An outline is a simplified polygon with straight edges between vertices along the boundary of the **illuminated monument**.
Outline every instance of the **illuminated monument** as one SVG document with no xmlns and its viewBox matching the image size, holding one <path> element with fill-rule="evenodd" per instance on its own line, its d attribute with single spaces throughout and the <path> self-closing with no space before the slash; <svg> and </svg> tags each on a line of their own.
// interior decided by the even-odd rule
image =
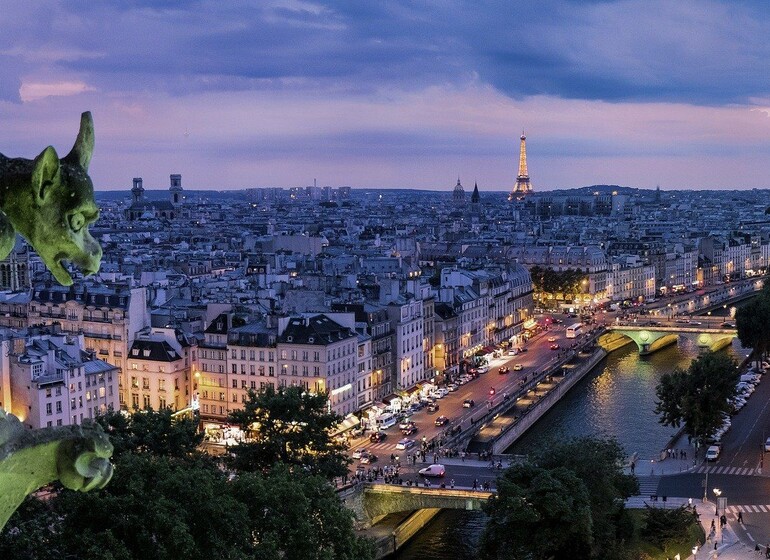
<svg viewBox="0 0 770 560">
<path fill-rule="evenodd" d="M 515 184 L 508 200 L 510 200 L 520 195 L 528 194 L 533 192 L 527 168 L 526 153 L 526 136 L 522 132 L 521 139 L 519 169 Z"/>
</svg>

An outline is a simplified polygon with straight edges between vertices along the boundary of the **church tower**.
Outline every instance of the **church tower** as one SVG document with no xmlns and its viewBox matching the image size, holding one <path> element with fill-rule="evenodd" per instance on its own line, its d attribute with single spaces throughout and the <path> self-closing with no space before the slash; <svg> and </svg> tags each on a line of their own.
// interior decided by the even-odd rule
<svg viewBox="0 0 770 560">
<path fill-rule="evenodd" d="M 131 190 L 132 198 L 132 203 L 142 202 L 144 197 L 144 189 L 142 185 L 143 181 L 141 177 L 134 177 L 133 180 L 133 186 Z"/>
<path fill-rule="evenodd" d="M 533 190 L 528 173 L 526 153 L 526 137 L 523 131 L 520 140 L 520 157 L 518 175 L 517 174 L 516 182 L 509 198 L 509 200 L 514 198 L 518 195 L 531 193 Z"/>
<path fill-rule="evenodd" d="M 453 191 L 453 204 L 456 209 L 463 209 L 465 205 L 465 192 L 458 177 L 457 183 Z"/>
<path fill-rule="evenodd" d="M 172 205 L 177 206 L 181 204 L 183 200 L 183 189 L 181 185 L 181 181 L 182 177 L 181 174 L 170 174 L 170 196 Z"/>
<path fill-rule="evenodd" d="M 473 192 L 470 200 L 471 204 L 471 214 L 477 216 L 480 214 L 480 196 L 477 183 L 475 183 Z"/>
</svg>

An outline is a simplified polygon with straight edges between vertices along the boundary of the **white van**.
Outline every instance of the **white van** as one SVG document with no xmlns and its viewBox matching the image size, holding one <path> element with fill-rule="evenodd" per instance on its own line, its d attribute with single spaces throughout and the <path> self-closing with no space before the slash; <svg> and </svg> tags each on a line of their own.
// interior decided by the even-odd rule
<svg viewBox="0 0 770 560">
<path fill-rule="evenodd" d="M 386 429 L 393 426 L 397 423 L 397 418 L 394 414 L 390 413 L 384 413 L 377 418 L 377 424 L 379 429 Z"/>
<path fill-rule="evenodd" d="M 719 455 L 720 451 L 719 446 L 713 445 L 707 449 L 706 454 L 706 461 L 716 461 Z"/>
</svg>

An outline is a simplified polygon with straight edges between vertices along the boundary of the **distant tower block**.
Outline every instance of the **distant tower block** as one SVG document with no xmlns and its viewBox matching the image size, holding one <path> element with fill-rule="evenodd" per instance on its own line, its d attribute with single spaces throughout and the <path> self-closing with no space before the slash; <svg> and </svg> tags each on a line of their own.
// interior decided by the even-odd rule
<svg viewBox="0 0 770 560">
<path fill-rule="evenodd" d="M 511 193 L 511 198 L 518 194 L 525 194 L 533 192 L 533 190 L 528 173 L 527 167 L 526 150 L 526 136 L 522 132 L 521 138 L 519 169 L 515 185 Z"/>
<path fill-rule="evenodd" d="M 182 203 L 183 197 L 183 189 L 181 185 L 181 181 L 182 177 L 181 174 L 170 174 L 170 189 L 171 201 L 174 206 L 178 205 Z"/>
</svg>

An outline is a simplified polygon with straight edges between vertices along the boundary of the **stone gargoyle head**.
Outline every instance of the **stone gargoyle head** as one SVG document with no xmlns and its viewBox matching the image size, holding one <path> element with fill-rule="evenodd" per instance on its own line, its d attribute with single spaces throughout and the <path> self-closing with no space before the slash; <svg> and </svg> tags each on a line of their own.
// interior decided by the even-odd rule
<svg viewBox="0 0 770 560">
<path fill-rule="evenodd" d="M 86 276 L 98 272 L 103 250 L 87 229 L 99 217 L 99 210 L 94 201 L 93 183 L 87 173 L 94 146 L 94 128 L 91 113 L 86 111 L 81 117 L 80 129 L 75 143 L 68 155 L 60 160 L 53 146 L 46 147 L 34 160 L 19 158 L 8 158 L 0 154 L 0 221 L 0 259 L 5 258 L 13 247 L 16 232 L 22 235 L 35 250 L 60 284 L 71 285 L 73 280 L 63 263 L 68 262 L 77 265 Z"/>
</svg>

